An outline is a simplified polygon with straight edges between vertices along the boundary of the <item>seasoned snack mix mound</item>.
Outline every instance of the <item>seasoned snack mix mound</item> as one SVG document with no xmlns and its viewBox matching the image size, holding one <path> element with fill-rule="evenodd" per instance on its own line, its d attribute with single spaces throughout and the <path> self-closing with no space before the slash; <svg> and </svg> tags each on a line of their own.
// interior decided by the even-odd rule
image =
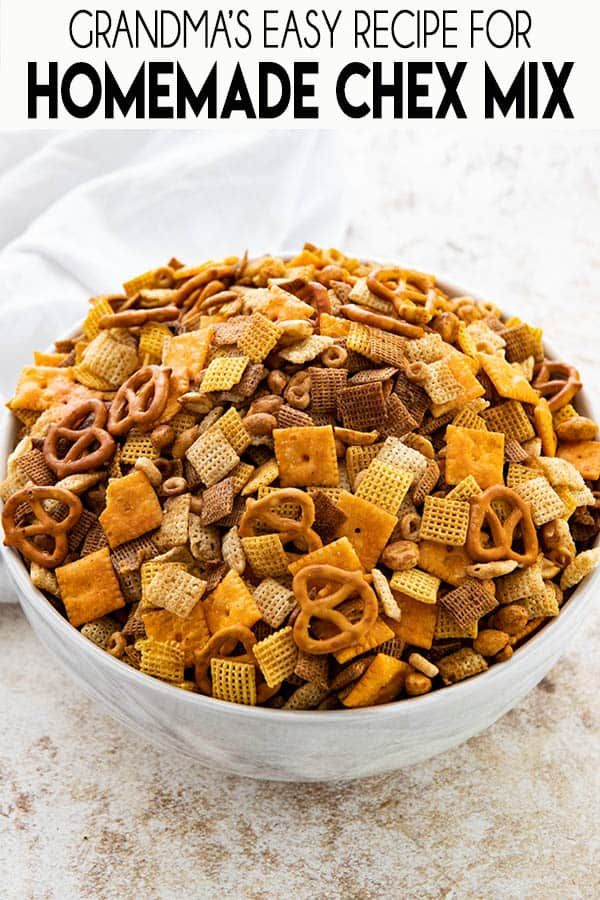
<svg viewBox="0 0 600 900">
<path fill-rule="evenodd" d="M 430 274 L 364 262 L 307 244 L 294 259 L 233 257 L 189 267 L 176 260 L 125 282 L 122 293 L 93 297 L 79 335 L 41 353 L 23 370 L 9 407 L 22 426 L 0 490 L 6 544 L 18 550 L 30 568 L 31 580 L 83 636 L 126 664 L 173 685 L 230 702 L 295 710 L 361 707 L 409 698 L 448 686 L 510 660 L 515 650 L 559 611 L 571 591 L 598 564 L 600 549 L 593 546 L 600 527 L 600 445 L 597 425 L 577 410 L 580 374 L 570 365 L 545 358 L 541 330 L 469 297 L 450 297 Z"/>
</svg>

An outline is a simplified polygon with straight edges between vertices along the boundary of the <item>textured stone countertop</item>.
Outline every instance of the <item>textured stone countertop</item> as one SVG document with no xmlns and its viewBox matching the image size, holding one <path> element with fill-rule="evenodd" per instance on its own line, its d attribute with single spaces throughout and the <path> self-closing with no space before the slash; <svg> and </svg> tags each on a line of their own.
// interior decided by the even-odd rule
<svg viewBox="0 0 600 900">
<path fill-rule="evenodd" d="M 171 898 L 178 897 L 287 898 L 590 898 L 600 896 L 600 653 L 600 609 L 596 610 L 561 662 L 523 702 L 488 731 L 457 750 L 394 775 L 341 786 L 267 784 L 223 776 L 168 756 L 124 730 L 80 693 L 37 642 L 17 607 L 0 605 L 0 881 L 3 898 Z M 600 390 L 600 135 L 565 139 L 555 135 L 522 143 L 486 141 L 467 131 L 461 138 L 396 131 L 375 136 L 343 135 L 350 223 L 344 247 L 406 262 L 446 275 L 542 326 L 559 353 L 579 366 L 587 385 Z"/>
</svg>

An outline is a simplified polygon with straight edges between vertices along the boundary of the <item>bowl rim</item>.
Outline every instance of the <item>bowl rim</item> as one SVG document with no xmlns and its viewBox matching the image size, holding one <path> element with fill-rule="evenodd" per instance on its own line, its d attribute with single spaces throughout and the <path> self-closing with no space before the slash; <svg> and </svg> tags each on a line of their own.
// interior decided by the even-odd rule
<svg viewBox="0 0 600 900">
<path fill-rule="evenodd" d="M 363 708 L 330 710 L 291 710 L 231 703 L 190 691 L 152 677 L 113 657 L 88 639 L 51 605 L 42 592 L 33 585 L 23 561 L 16 550 L 1 543 L 0 550 L 3 559 L 18 589 L 17 596 L 21 606 L 26 602 L 37 605 L 37 612 L 51 628 L 63 633 L 67 642 L 73 643 L 84 653 L 113 670 L 116 678 L 123 677 L 134 685 L 139 685 L 185 703 L 193 704 L 197 709 L 215 713 L 223 712 L 243 718 L 261 719 L 270 726 L 293 721 L 307 723 L 340 721 L 340 717 L 357 722 L 409 715 L 416 709 L 424 710 L 450 700 L 446 691 L 451 690 L 453 700 L 460 701 L 504 679 L 517 676 L 535 649 L 539 650 L 549 644 L 559 632 L 565 631 L 565 651 L 570 638 L 569 625 L 572 619 L 588 614 L 595 588 L 600 582 L 600 565 L 578 585 L 558 616 L 548 621 L 516 650 L 510 660 L 490 668 L 474 677 L 423 695 Z M 15 417 L 4 407 L 0 424 L 0 462 L 3 472 L 8 456 L 14 447 Z M 481 295 L 464 289 L 450 278 L 436 276 L 436 283 L 452 296 L 469 296 L 481 301 Z M 576 399 L 583 412 L 598 420 L 584 387 Z M 550 358 L 560 359 L 545 343 Z M 68 332 L 72 337 L 79 329 L 78 324 Z M 600 544 L 600 535 L 594 545 Z M 26 595 L 22 600 L 19 591 Z"/>
</svg>

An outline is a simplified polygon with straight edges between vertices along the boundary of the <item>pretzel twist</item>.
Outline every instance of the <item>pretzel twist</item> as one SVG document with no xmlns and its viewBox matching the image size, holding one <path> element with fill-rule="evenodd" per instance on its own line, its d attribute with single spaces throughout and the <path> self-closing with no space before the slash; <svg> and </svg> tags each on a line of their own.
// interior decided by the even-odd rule
<svg viewBox="0 0 600 900">
<path fill-rule="evenodd" d="M 526 567 L 536 562 L 539 546 L 536 529 L 532 517 L 530 504 L 523 500 L 515 491 L 502 485 L 493 485 L 481 494 L 470 498 L 471 509 L 466 544 L 467 551 L 473 560 L 480 562 L 492 562 L 502 560 L 513 560 Z M 499 499 L 507 502 L 513 509 L 503 523 L 492 506 L 493 501 Z M 489 526 L 493 543 L 492 546 L 485 546 L 482 531 L 486 521 Z M 514 550 L 515 529 L 520 525 L 523 552 Z"/>
<path fill-rule="evenodd" d="M 66 489 L 49 486 L 29 486 L 13 494 L 5 504 L 2 514 L 2 522 L 5 534 L 4 542 L 6 546 L 12 546 L 19 550 L 25 558 L 47 569 L 56 567 L 62 563 L 68 552 L 67 533 L 78 521 L 83 511 L 83 505 L 78 496 Z M 68 511 L 66 516 L 59 520 L 55 519 L 43 506 L 43 500 L 54 500 L 67 506 Z M 28 504 L 37 521 L 27 525 L 16 525 L 16 517 L 22 504 Z M 34 544 L 34 538 L 43 536 L 51 537 L 55 543 L 52 552 Z"/>
<path fill-rule="evenodd" d="M 212 684 L 210 676 L 211 659 L 231 659 L 235 662 L 252 664 L 259 672 L 253 652 L 253 648 L 257 641 L 255 634 L 247 627 L 239 624 L 235 624 L 221 629 L 214 634 L 203 648 L 195 652 L 195 680 L 202 693 L 212 696 Z M 259 683 L 257 687 L 257 702 L 265 702 L 279 690 L 280 684 L 270 688 L 266 683 Z M 239 642 L 242 644 L 245 652 L 239 655 L 232 656 Z"/>
<path fill-rule="evenodd" d="M 335 652 L 361 643 L 376 621 L 378 612 L 378 602 L 375 593 L 367 582 L 363 573 L 359 571 L 350 572 L 331 565 L 316 564 L 302 568 L 295 576 L 293 582 L 293 589 L 300 608 L 293 627 L 293 636 L 299 648 L 307 653 L 319 655 Z M 335 608 L 354 595 L 359 595 L 364 605 L 360 620 L 354 623 Z M 309 632 L 310 623 L 313 618 L 328 622 L 335 626 L 340 632 L 331 637 L 322 639 L 312 637 Z M 310 595 L 313 589 L 320 586 L 322 588 L 313 600 Z M 335 590 L 329 590 L 336 585 L 340 586 Z M 324 594 L 323 589 L 330 592 Z"/>
<path fill-rule="evenodd" d="M 320 548 L 322 544 L 321 537 L 311 529 L 315 519 L 315 509 L 312 497 L 303 491 L 296 488 L 277 489 L 259 500 L 246 499 L 246 508 L 239 525 L 239 533 L 241 537 L 249 537 L 255 534 L 255 526 L 258 521 L 267 528 L 269 533 L 274 533 L 278 534 L 283 544 L 290 542 L 301 542 L 306 546 L 307 552 Z M 284 503 L 293 503 L 301 508 L 301 518 L 296 520 L 273 511 L 272 507 Z"/>
<path fill-rule="evenodd" d="M 135 424 L 140 430 L 149 430 L 161 416 L 167 403 L 171 370 L 157 365 L 148 365 L 134 372 L 120 387 L 111 405 L 108 417 L 108 430 L 115 436 L 125 435 Z"/>
<path fill-rule="evenodd" d="M 82 401 L 70 409 L 60 422 L 51 426 L 45 439 L 43 447 L 43 455 L 48 466 L 61 478 L 71 474 L 88 472 L 100 467 L 112 457 L 115 447 L 115 441 L 105 428 L 108 412 L 103 402 L 97 398 Z M 72 442 L 64 454 L 61 453 L 61 443 Z M 92 412 L 94 417 L 91 423 L 85 424 L 88 417 Z"/>
<path fill-rule="evenodd" d="M 544 360 L 537 372 L 533 387 L 540 392 L 542 396 L 548 398 L 548 404 L 551 411 L 556 412 L 570 402 L 582 386 L 579 373 L 575 367 L 562 362 Z"/>
<path fill-rule="evenodd" d="M 130 328 L 143 325 L 149 322 L 155 322 L 160 323 L 173 321 L 177 319 L 180 312 L 178 308 L 174 306 L 163 306 L 143 309 L 133 309 L 131 308 L 103 316 L 98 323 L 99 329 L 126 328 Z"/>
</svg>

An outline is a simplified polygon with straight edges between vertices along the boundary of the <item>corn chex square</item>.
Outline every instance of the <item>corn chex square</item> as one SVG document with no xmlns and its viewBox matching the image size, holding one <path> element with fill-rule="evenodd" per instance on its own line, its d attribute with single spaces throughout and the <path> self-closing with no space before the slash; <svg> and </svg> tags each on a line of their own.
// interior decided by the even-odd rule
<svg viewBox="0 0 600 900">
<path fill-rule="evenodd" d="M 522 499 L 530 504 L 534 524 L 538 527 L 556 518 L 563 516 L 565 512 L 565 506 L 562 500 L 544 476 L 525 481 L 518 485 L 515 489 Z"/>
<path fill-rule="evenodd" d="M 288 572 L 288 560 L 279 535 L 268 534 L 242 538 L 241 540 L 245 555 L 255 575 L 260 578 L 281 576 Z"/>
<path fill-rule="evenodd" d="M 237 409 L 232 407 L 225 413 L 219 417 L 215 423 L 209 430 L 218 429 L 224 436 L 238 455 L 242 455 L 251 443 L 251 437 L 245 427 Z"/>
<path fill-rule="evenodd" d="M 182 683 L 184 674 L 184 652 L 180 643 L 173 641 L 159 641 L 149 638 L 136 642 L 135 646 L 141 653 L 140 670 L 144 673 L 172 683 Z"/>
<path fill-rule="evenodd" d="M 427 468 L 428 463 L 428 459 L 418 451 L 408 446 L 398 438 L 392 437 L 388 437 L 381 448 L 378 454 L 378 459 L 400 467 L 405 470 L 413 473 L 413 481 L 423 476 Z"/>
<path fill-rule="evenodd" d="M 436 640 L 476 638 L 478 634 L 478 620 L 474 620 L 467 626 L 460 625 L 452 615 L 440 604 L 436 607 L 437 611 L 437 619 L 435 624 L 434 635 Z"/>
<path fill-rule="evenodd" d="M 468 501 L 471 497 L 480 495 L 482 491 L 474 477 L 472 475 L 468 475 L 459 482 L 446 496 L 446 500 L 464 501 Z"/>
<path fill-rule="evenodd" d="M 254 590 L 254 599 L 262 614 L 264 621 L 274 628 L 279 628 L 292 611 L 296 605 L 295 595 L 291 589 L 273 578 L 266 578 Z"/>
<path fill-rule="evenodd" d="M 256 670 L 254 664 L 236 661 L 232 659 L 212 658 L 211 663 L 212 697 L 220 700 L 246 705 L 256 705 Z"/>
<path fill-rule="evenodd" d="M 146 592 L 147 601 L 151 606 L 165 609 L 182 618 L 188 617 L 206 590 L 206 582 L 190 574 L 183 568 L 170 569 L 162 567 L 154 577 L 148 586 Z"/>
<path fill-rule="evenodd" d="M 292 628 L 288 626 L 276 632 L 254 645 L 253 652 L 262 673 L 269 687 L 275 687 L 283 681 L 291 676 L 295 668 L 298 655 L 298 649 L 293 637 Z"/>
<path fill-rule="evenodd" d="M 240 458 L 222 432 L 218 429 L 211 430 L 199 436 L 186 453 L 186 457 L 207 487 L 215 484 L 226 476 L 240 462 Z"/>
<path fill-rule="evenodd" d="M 463 546 L 466 540 L 470 516 L 470 504 L 463 500 L 457 500 L 428 496 L 425 497 L 420 532 L 420 538 L 452 546 Z"/>
<path fill-rule="evenodd" d="M 265 359 L 277 343 L 282 334 L 282 328 L 274 323 L 259 312 L 254 312 L 249 319 L 246 327 L 236 343 L 239 349 L 252 363 L 258 363 Z"/>
<path fill-rule="evenodd" d="M 227 356 L 222 356 L 214 359 L 210 362 L 204 373 L 200 387 L 201 393 L 206 393 L 214 391 L 229 390 L 235 385 L 239 383 L 248 364 L 249 360 L 247 356 L 231 357 Z"/>
<path fill-rule="evenodd" d="M 391 588 L 400 592 L 422 603 L 435 604 L 437 599 L 437 593 L 441 583 L 440 579 L 430 574 L 415 568 L 407 571 L 394 572 L 390 584 Z"/>
<path fill-rule="evenodd" d="M 390 464 L 375 457 L 365 471 L 355 495 L 371 502 L 395 516 L 401 504 L 408 491 L 413 479 L 412 473 Z"/>
<path fill-rule="evenodd" d="M 517 401 L 511 400 L 484 410 L 481 414 L 491 430 L 503 433 L 521 443 L 534 437 L 535 433 L 533 426 L 526 414 L 522 404 Z"/>
</svg>

